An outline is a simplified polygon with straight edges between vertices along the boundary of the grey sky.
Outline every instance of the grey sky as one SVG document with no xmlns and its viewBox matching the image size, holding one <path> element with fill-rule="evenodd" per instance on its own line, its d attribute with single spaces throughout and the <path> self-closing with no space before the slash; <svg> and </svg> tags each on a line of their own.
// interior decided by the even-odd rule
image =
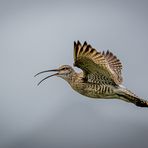
<svg viewBox="0 0 148 148">
<path fill-rule="evenodd" d="M 123 64 L 123 69 L 124 85 L 141 97 L 148 100 L 147 94 L 148 74 L 148 70 L 147 66 L 148 60 L 148 8 L 148 2 L 143 0 L 141 1 L 134 0 L 122 1 L 118 0 L 90 1 L 39 1 L 0 0 L 0 65 L 1 69 L 0 86 L 1 91 L 0 96 L 0 147 L 3 148 L 44 148 L 80 148 L 84 147 L 99 148 L 115 147 L 122 148 L 126 147 L 143 148 L 147 148 L 148 134 L 148 109 L 144 108 L 139 108 L 131 104 L 118 100 L 93 100 L 80 95 L 72 90 L 67 83 L 60 79 L 55 77 L 47 80 L 38 87 L 36 85 L 45 75 L 35 78 L 33 77 L 37 72 L 48 69 L 56 68 L 63 64 L 73 65 L 73 40 L 86 41 L 98 50 L 105 50 L 109 49 L 120 58 Z"/>
</svg>

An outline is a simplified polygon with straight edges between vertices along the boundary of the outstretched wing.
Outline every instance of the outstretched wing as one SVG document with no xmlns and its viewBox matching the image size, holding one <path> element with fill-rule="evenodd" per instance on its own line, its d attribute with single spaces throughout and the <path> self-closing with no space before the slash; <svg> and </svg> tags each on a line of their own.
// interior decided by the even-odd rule
<svg viewBox="0 0 148 148">
<path fill-rule="evenodd" d="M 75 41 L 74 44 L 74 66 L 76 66 L 82 69 L 84 73 L 84 77 L 87 81 L 91 81 L 96 83 L 121 84 L 122 80 L 121 73 L 122 66 L 120 61 L 112 53 L 108 51 L 106 53 L 104 52 L 97 52 L 96 49 L 92 48 L 91 45 L 90 45 L 85 42 L 84 42 L 83 46 L 78 40 L 77 44 Z"/>
</svg>

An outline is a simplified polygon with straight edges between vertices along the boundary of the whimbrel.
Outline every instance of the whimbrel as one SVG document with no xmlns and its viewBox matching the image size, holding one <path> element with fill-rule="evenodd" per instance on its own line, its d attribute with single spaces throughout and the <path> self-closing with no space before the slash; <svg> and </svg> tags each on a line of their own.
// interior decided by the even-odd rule
<svg viewBox="0 0 148 148">
<path fill-rule="evenodd" d="M 127 89 L 123 86 L 121 84 L 123 80 L 121 75 L 122 65 L 120 61 L 113 53 L 108 50 L 105 52 L 99 52 L 95 49 L 89 44 L 87 44 L 86 40 L 83 45 L 78 41 L 74 43 L 74 66 L 75 66 L 79 68 L 84 72 L 77 73 L 71 66 L 67 65 L 60 66 L 59 68 L 51 70 L 42 71 L 35 75 L 36 76 L 42 73 L 49 72 L 57 72 L 56 74 L 50 75 L 39 82 L 38 85 L 46 79 L 53 76 L 57 76 L 60 77 L 68 82 L 73 89 L 79 93 L 85 96 L 98 99 L 98 98 L 111 99 L 119 99 L 124 100 L 124 101 L 133 103 L 137 106 L 142 107 L 148 107 L 148 101 L 142 99 L 137 96 L 129 90 Z"/>
</svg>

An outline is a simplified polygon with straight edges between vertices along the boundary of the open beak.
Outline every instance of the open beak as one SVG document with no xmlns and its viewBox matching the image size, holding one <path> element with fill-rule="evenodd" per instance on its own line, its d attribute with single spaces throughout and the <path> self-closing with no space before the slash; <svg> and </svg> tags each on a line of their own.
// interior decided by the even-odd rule
<svg viewBox="0 0 148 148">
<path fill-rule="evenodd" d="M 55 76 L 59 75 L 59 69 L 52 69 L 54 70 L 50 70 L 42 71 L 36 74 L 34 77 L 38 76 L 40 74 L 48 72 L 57 72 L 57 73 L 50 75 L 41 80 L 37 85 L 39 85 L 45 80 L 53 76 Z"/>
</svg>

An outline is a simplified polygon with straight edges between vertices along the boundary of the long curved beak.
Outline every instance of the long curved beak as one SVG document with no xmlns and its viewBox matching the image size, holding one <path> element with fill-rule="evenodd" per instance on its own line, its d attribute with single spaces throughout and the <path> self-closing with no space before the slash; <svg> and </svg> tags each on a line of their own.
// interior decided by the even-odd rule
<svg viewBox="0 0 148 148">
<path fill-rule="evenodd" d="M 40 74 L 48 72 L 58 72 L 56 73 L 46 77 L 40 81 L 37 85 L 39 85 L 45 80 L 53 76 L 55 76 L 59 75 L 59 69 L 52 69 L 54 70 L 50 70 L 42 71 L 36 74 L 34 77 L 38 76 Z"/>
</svg>

